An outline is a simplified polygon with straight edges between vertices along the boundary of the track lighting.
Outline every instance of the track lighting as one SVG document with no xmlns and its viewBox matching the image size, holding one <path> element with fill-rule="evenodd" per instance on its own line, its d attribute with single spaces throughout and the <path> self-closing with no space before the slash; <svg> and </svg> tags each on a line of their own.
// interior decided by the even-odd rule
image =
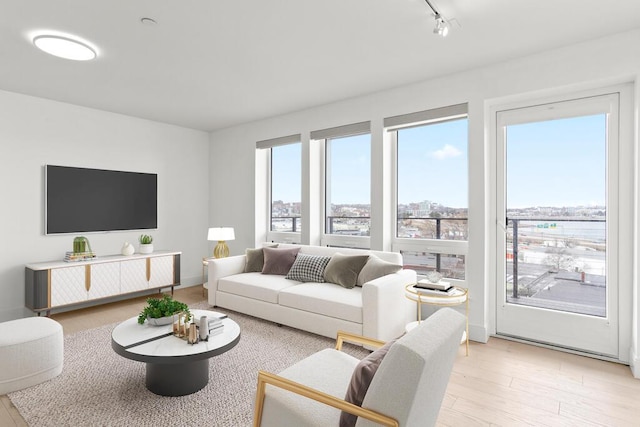
<svg viewBox="0 0 640 427">
<path fill-rule="evenodd" d="M 434 14 L 435 21 L 435 25 L 433 33 L 438 35 L 442 37 L 446 37 L 449 31 L 449 24 L 431 3 L 429 0 L 425 0 L 425 1 Z"/>
<path fill-rule="evenodd" d="M 438 14 L 436 14 L 435 17 L 436 24 L 433 33 L 442 36 L 442 37 L 446 37 L 449 31 L 449 24 Z"/>
</svg>

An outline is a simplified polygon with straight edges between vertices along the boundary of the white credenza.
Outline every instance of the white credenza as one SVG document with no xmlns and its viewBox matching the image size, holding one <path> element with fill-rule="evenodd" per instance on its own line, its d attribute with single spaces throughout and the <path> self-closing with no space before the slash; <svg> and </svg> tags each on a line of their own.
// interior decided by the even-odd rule
<svg viewBox="0 0 640 427">
<path fill-rule="evenodd" d="M 38 313 L 59 308 L 71 309 L 75 305 L 85 305 L 89 303 L 100 303 L 101 299 L 130 294 L 134 294 L 151 289 L 172 288 L 180 285 L 180 252 L 158 251 L 151 254 L 135 254 L 131 256 L 116 255 L 99 257 L 89 261 L 73 262 L 65 262 L 59 261 L 28 264 L 25 269 L 25 303 L 28 308 Z"/>
</svg>

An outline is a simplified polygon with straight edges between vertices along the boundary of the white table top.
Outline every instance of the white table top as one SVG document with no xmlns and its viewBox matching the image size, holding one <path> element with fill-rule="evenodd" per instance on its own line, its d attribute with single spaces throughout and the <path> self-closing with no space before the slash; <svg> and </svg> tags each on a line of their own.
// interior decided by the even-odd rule
<svg viewBox="0 0 640 427">
<path fill-rule="evenodd" d="M 237 341 L 240 335 L 240 327 L 236 322 L 228 318 L 222 320 L 224 327 L 223 332 L 209 337 L 209 341 L 201 341 L 195 345 L 188 344 L 186 340 L 172 335 L 172 324 L 157 326 L 150 325 L 147 321 L 141 325 L 137 323 L 137 317 L 133 317 L 116 326 L 112 332 L 112 347 L 122 356 L 136 360 L 146 360 L 146 358 L 165 357 L 195 356 L 200 355 L 207 358 L 206 353 L 214 353 L 207 357 L 215 356 L 216 351 L 228 346 Z M 189 310 L 194 315 L 197 323 L 200 317 L 204 315 L 210 320 L 224 316 L 223 313 L 205 310 Z M 139 345 L 134 344 L 148 340 L 152 340 Z M 163 338 L 153 339 L 165 335 Z"/>
</svg>

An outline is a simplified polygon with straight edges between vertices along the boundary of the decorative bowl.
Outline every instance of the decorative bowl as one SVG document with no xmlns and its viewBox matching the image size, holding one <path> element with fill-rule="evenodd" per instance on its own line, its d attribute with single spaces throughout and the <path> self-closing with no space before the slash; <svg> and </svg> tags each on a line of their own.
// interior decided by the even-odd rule
<svg viewBox="0 0 640 427">
<path fill-rule="evenodd" d="M 147 317 L 147 320 L 150 325 L 158 326 L 171 324 L 173 321 L 173 316 L 164 316 L 166 317 L 157 318 L 153 318 Z"/>
</svg>

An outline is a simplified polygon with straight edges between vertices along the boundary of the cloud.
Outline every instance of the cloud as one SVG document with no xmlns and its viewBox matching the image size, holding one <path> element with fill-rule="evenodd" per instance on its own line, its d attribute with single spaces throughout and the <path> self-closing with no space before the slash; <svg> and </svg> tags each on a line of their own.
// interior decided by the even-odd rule
<svg viewBox="0 0 640 427">
<path fill-rule="evenodd" d="M 458 157 L 464 153 L 455 147 L 448 144 L 445 144 L 442 148 L 431 153 L 430 152 L 430 156 L 435 158 L 439 160 L 443 160 L 449 158 Z"/>
</svg>

